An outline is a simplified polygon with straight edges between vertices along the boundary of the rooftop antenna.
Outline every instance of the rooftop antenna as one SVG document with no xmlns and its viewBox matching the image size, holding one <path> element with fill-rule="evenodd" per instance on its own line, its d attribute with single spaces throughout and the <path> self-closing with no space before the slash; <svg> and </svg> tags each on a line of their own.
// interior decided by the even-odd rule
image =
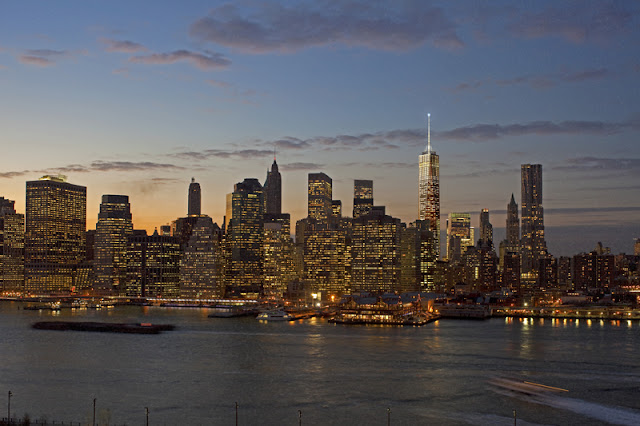
<svg viewBox="0 0 640 426">
<path fill-rule="evenodd" d="M 430 113 L 428 113 L 428 147 L 427 149 L 428 153 L 431 153 L 431 149 L 430 132 Z"/>
</svg>

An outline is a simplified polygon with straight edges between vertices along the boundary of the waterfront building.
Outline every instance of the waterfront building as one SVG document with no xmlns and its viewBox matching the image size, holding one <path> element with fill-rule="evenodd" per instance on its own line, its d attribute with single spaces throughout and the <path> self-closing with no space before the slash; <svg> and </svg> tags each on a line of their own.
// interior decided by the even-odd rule
<svg viewBox="0 0 640 426">
<path fill-rule="evenodd" d="M 179 241 L 173 236 L 159 235 L 156 229 L 153 235 L 147 237 L 146 233 L 135 232 L 128 239 L 125 295 L 132 297 L 166 297 L 173 298 L 179 296 L 180 273 L 180 259 L 181 253 Z"/>
<path fill-rule="evenodd" d="M 220 277 L 220 256 L 219 241 L 220 229 L 209 216 L 200 215 L 192 226 L 189 238 L 182 247 L 182 253 L 180 261 L 180 297 L 192 299 L 204 299 L 223 296 Z"/>
<path fill-rule="evenodd" d="M 14 201 L 0 197 L 0 290 L 14 292 L 23 290 L 24 285 L 24 215 L 16 213 L 14 206 Z"/>
<path fill-rule="evenodd" d="M 95 231 L 93 235 L 93 254 L 94 290 L 101 294 L 113 294 L 117 295 L 123 293 L 126 276 L 126 254 L 128 238 L 134 233 L 128 195 L 103 195 Z"/>
<path fill-rule="evenodd" d="M 351 287 L 354 292 L 368 291 L 373 292 L 391 292 L 400 291 L 400 241 L 401 231 L 400 220 L 384 214 L 384 212 L 371 211 L 367 214 L 362 215 L 352 221 L 351 253 Z"/>
<path fill-rule="evenodd" d="M 419 273 L 420 291 L 433 292 L 436 288 L 437 252 L 433 246 L 439 241 L 434 234 L 434 231 L 431 227 L 431 222 L 427 220 L 417 220 L 411 225 L 418 229 L 418 233 L 420 240 L 420 248 Z"/>
<path fill-rule="evenodd" d="M 539 260 L 538 273 L 538 283 L 540 287 L 548 289 L 556 289 L 558 285 L 558 263 L 556 258 L 549 254 Z"/>
<path fill-rule="evenodd" d="M 65 176 L 44 176 L 36 181 L 27 181 L 26 186 L 25 269 L 25 290 L 32 293 L 45 293 L 73 291 L 88 285 L 88 268 L 85 262 L 86 250 L 86 187 L 68 183 Z"/>
<path fill-rule="evenodd" d="M 369 213 L 373 207 L 373 180 L 354 180 L 353 216 L 354 220 Z"/>
<path fill-rule="evenodd" d="M 409 227 L 402 222 L 400 233 L 400 288 L 402 293 L 419 291 L 420 287 L 419 270 L 420 272 L 420 238 L 418 230 L 412 223 Z"/>
<path fill-rule="evenodd" d="M 429 226 L 433 235 L 434 241 L 432 246 L 434 261 L 440 257 L 440 196 L 439 173 L 439 156 L 432 150 L 430 136 L 430 114 L 428 114 L 428 133 L 427 137 L 428 141 L 427 148 L 419 157 L 419 220 L 425 220 L 429 222 Z"/>
<path fill-rule="evenodd" d="M 573 257 L 573 285 L 575 290 L 587 291 L 593 289 L 608 289 L 612 287 L 613 283 L 615 267 L 615 256 L 608 254 L 600 255 L 595 251 L 588 253 L 582 253 L 578 254 Z"/>
<path fill-rule="evenodd" d="M 229 253 L 228 261 L 225 272 L 225 282 L 227 295 L 257 298 L 262 293 L 263 275 L 263 244 L 264 196 L 262 186 L 257 179 L 248 178 L 241 182 L 236 184 L 232 196 L 232 212 L 227 231 L 227 241 Z"/>
<path fill-rule="evenodd" d="M 570 289 L 572 281 L 572 272 L 571 257 L 565 256 L 560 256 L 558 259 L 558 284 L 561 288 L 566 289 Z"/>
<path fill-rule="evenodd" d="M 296 234 L 296 241 L 302 241 L 303 278 L 313 293 L 318 295 L 324 301 L 337 300 L 341 295 L 350 293 L 351 277 L 351 220 L 344 218 L 331 218 L 323 220 L 306 218 L 300 221 L 297 231 L 304 234 Z"/>
<path fill-rule="evenodd" d="M 309 173 L 308 178 L 308 218 L 312 219 L 325 220 L 332 216 L 332 179 L 324 173 Z"/>
<path fill-rule="evenodd" d="M 547 252 L 544 234 L 544 219 L 542 203 L 543 199 L 542 192 L 542 166 L 539 164 L 523 164 L 521 167 L 521 207 L 522 211 L 521 226 L 521 271 L 523 275 L 523 279 L 530 284 L 536 282 L 538 269 L 540 260 L 546 256 Z"/>
<path fill-rule="evenodd" d="M 489 210 L 485 208 L 481 210 L 480 217 L 480 245 L 486 246 L 493 249 L 493 228 L 490 222 L 489 214 Z"/>
<path fill-rule="evenodd" d="M 474 245 L 474 238 L 472 234 L 470 225 L 471 221 L 469 213 L 459 213 L 453 212 L 449 214 L 447 222 L 447 258 L 450 263 L 460 262 L 467 248 L 468 247 Z"/>
<path fill-rule="evenodd" d="M 636 238 L 638 239 L 635 239 L 634 248 L 634 255 L 636 256 L 640 256 L 640 238 Z"/>
<path fill-rule="evenodd" d="M 263 187 L 265 207 L 265 213 L 268 214 L 278 215 L 282 213 L 281 203 L 281 175 L 278 169 L 275 156 L 271 167 L 271 171 L 267 171 L 267 176 Z"/>
<path fill-rule="evenodd" d="M 264 214 L 264 221 L 263 248 L 263 272 L 264 276 L 263 295 L 270 298 L 282 298 L 287 289 L 288 284 L 296 279 L 294 267 L 293 242 L 291 238 L 290 227 L 290 214 Z"/>
<path fill-rule="evenodd" d="M 192 178 L 189 186 L 188 201 L 188 216 L 197 216 L 201 215 L 201 189 L 199 183 L 195 182 L 195 178 Z"/>
</svg>

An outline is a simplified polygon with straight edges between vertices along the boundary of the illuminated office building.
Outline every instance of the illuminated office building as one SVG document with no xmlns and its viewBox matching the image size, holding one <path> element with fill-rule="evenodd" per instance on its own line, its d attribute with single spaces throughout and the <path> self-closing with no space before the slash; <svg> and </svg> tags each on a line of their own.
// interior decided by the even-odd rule
<svg viewBox="0 0 640 426">
<path fill-rule="evenodd" d="M 417 220 L 409 226 L 416 227 L 419 240 L 419 285 L 420 291 L 432 292 L 436 290 L 436 283 L 437 261 L 435 257 L 435 251 L 434 246 L 437 242 L 429 220 Z"/>
<path fill-rule="evenodd" d="M 594 251 L 587 253 L 581 253 L 573 257 L 573 285 L 575 290 L 588 291 L 595 289 L 608 290 L 613 286 L 613 281 L 615 269 L 615 256 L 609 254 L 599 255 Z"/>
<path fill-rule="evenodd" d="M 200 184 L 196 182 L 193 177 L 189 186 L 188 201 L 188 216 L 197 216 L 201 215 L 201 191 Z"/>
<path fill-rule="evenodd" d="M 133 297 L 157 297 L 174 298 L 179 296 L 180 270 L 180 258 L 181 254 L 180 245 L 175 237 L 171 236 L 159 235 L 156 230 L 153 235 L 149 236 L 136 232 L 128 238 L 127 259 L 127 276 L 125 288 L 125 295 Z"/>
<path fill-rule="evenodd" d="M 296 278 L 294 267 L 293 248 L 293 243 L 290 232 L 290 214 L 264 214 L 264 221 L 263 248 L 263 268 L 264 284 L 263 293 L 265 297 L 281 298 L 287 289 L 288 284 Z"/>
<path fill-rule="evenodd" d="M 275 157 L 270 171 L 267 172 L 267 177 L 263 189 L 264 194 L 265 210 L 265 214 L 281 214 L 282 210 L 281 205 L 282 205 L 281 196 L 282 191 L 281 186 L 281 177 Z"/>
<path fill-rule="evenodd" d="M 449 214 L 447 222 L 447 258 L 450 263 L 459 263 L 461 260 L 468 247 L 474 245 L 474 236 L 472 232 L 470 213 L 459 213 L 453 212 Z"/>
<path fill-rule="evenodd" d="M 180 297 L 192 299 L 203 299 L 223 296 L 220 281 L 220 271 L 219 228 L 215 225 L 210 217 L 200 215 L 193 225 L 188 239 L 182 247 L 182 255 L 180 259 Z"/>
<path fill-rule="evenodd" d="M 430 130 L 430 113 L 428 119 L 428 142 L 427 149 L 419 156 L 419 220 L 427 220 L 434 237 L 434 242 L 433 247 L 435 260 L 440 257 L 440 196 L 439 173 L 439 156 L 431 149 Z"/>
<path fill-rule="evenodd" d="M 481 210 L 480 217 L 480 239 L 479 241 L 480 245 L 485 246 L 489 248 L 493 248 L 493 228 L 489 218 L 489 210 L 485 208 Z"/>
<path fill-rule="evenodd" d="M 465 274 L 465 281 L 469 286 L 471 291 L 479 291 L 484 292 L 496 290 L 497 280 L 497 259 L 494 251 L 486 246 L 470 246 L 463 257 L 463 261 Z"/>
<path fill-rule="evenodd" d="M 332 217 L 334 217 L 338 218 L 342 217 L 342 204 L 341 200 L 332 200 Z"/>
<path fill-rule="evenodd" d="M 0 291 L 11 292 L 22 291 L 24 286 L 24 215 L 16 213 L 13 201 L 0 197 Z"/>
<path fill-rule="evenodd" d="M 134 233 L 128 195 L 103 195 L 94 236 L 93 253 L 94 289 L 98 292 L 104 294 L 119 294 L 124 291 L 124 285 L 126 277 L 126 254 L 128 237 Z"/>
<path fill-rule="evenodd" d="M 400 256 L 400 245 L 401 231 L 400 220 L 383 213 L 372 212 L 361 216 L 352 221 L 351 254 L 351 287 L 354 292 L 365 291 L 375 292 L 382 291 L 387 292 L 400 291 L 400 275 L 401 271 Z"/>
<path fill-rule="evenodd" d="M 353 211 L 353 219 L 356 219 L 369 213 L 373 207 L 373 180 L 354 180 L 354 188 Z"/>
<path fill-rule="evenodd" d="M 225 274 L 226 291 L 228 295 L 257 298 L 262 293 L 263 275 L 263 250 L 262 246 L 263 238 L 264 195 L 262 186 L 257 179 L 249 178 L 235 185 L 232 195 L 232 210 L 227 231 L 227 249 L 229 250 Z"/>
<path fill-rule="evenodd" d="M 521 282 L 520 258 L 520 254 L 516 252 L 508 252 L 504 254 L 502 272 L 502 286 L 510 289 L 514 291 L 519 291 Z"/>
<path fill-rule="evenodd" d="M 540 259 L 544 258 L 547 254 L 544 236 L 544 220 L 542 202 L 542 166 L 538 164 L 523 164 L 521 167 L 521 195 L 522 199 L 521 204 L 522 213 L 521 222 L 521 258 L 522 266 L 521 271 L 526 281 L 533 282 L 537 279 L 537 272 Z"/>
<path fill-rule="evenodd" d="M 332 216 L 332 179 L 324 173 L 310 173 L 308 176 L 308 218 L 312 219 L 325 220 Z"/>
<path fill-rule="evenodd" d="M 86 230 L 86 187 L 67 183 L 65 176 L 45 176 L 36 181 L 27 181 L 26 186 L 25 269 L 25 290 L 34 293 L 44 293 L 74 291 L 87 284 L 85 272 L 86 264 L 83 264 L 86 254 L 85 236 Z"/>
</svg>

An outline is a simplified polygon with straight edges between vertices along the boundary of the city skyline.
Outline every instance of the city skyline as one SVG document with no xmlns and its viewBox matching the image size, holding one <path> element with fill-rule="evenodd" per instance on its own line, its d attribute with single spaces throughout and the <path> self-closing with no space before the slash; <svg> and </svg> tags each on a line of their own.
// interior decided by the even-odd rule
<svg viewBox="0 0 640 426">
<path fill-rule="evenodd" d="M 87 187 L 87 224 L 90 229 L 97 220 L 102 194 L 128 194 L 135 226 L 150 231 L 187 213 L 185 187 L 193 176 L 202 188 L 202 211 L 220 225 L 225 211 L 225 195 L 246 177 L 262 180 L 275 148 L 282 177 L 282 211 L 290 213 L 292 223 L 306 215 L 306 174 L 322 171 L 333 178 L 334 199 L 343 200 L 343 212 L 350 212 L 354 179 L 375 180 L 377 204 L 387 206 L 387 213 L 409 224 L 418 217 L 417 157 L 426 141 L 426 113 L 432 113 L 432 140 L 441 160 L 441 220 L 450 212 L 472 212 L 473 227 L 482 208 L 488 208 L 497 235 L 503 227 L 510 193 L 519 194 L 519 165 L 542 164 L 545 170 L 545 231 L 550 253 L 559 254 L 553 241 L 575 238 L 566 228 L 554 236 L 554 230 L 567 226 L 612 227 L 617 242 L 602 240 L 616 251 L 631 252 L 640 227 L 640 208 L 636 199 L 640 160 L 635 153 L 638 133 L 639 11 L 635 3 L 536 2 L 532 5 L 404 2 L 383 3 L 335 2 L 323 4 L 280 2 L 267 5 L 194 2 L 183 6 L 157 2 L 90 7 L 78 4 L 30 6 L 7 4 L 0 29 L 0 84 L 6 100 L 0 108 L 3 142 L 12 150 L 0 160 L 0 180 L 5 198 L 15 200 L 17 212 L 25 212 L 24 184 L 50 172 L 68 174 L 70 182 Z M 595 235 L 587 250 L 603 237 Z"/>
</svg>

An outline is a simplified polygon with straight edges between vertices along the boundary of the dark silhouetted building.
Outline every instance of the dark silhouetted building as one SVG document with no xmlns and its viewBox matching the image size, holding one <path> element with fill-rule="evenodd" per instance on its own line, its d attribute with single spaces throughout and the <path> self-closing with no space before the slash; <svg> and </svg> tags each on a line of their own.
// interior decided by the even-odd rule
<svg viewBox="0 0 640 426">
<path fill-rule="evenodd" d="M 4 291 L 21 292 L 24 288 L 24 215 L 16 213 L 14 206 L 14 201 L 0 197 L 0 290 Z"/>
<path fill-rule="evenodd" d="M 188 216 L 197 216 L 201 215 L 201 191 L 200 184 L 196 182 L 193 177 L 189 186 L 188 203 Z"/>
<path fill-rule="evenodd" d="M 263 188 L 265 203 L 265 214 L 273 214 L 277 215 L 282 213 L 282 195 L 282 188 L 281 177 L 275 157 L 271 167 L 271 171 L 267 171 L 267 177 Z"/>
</svg>

